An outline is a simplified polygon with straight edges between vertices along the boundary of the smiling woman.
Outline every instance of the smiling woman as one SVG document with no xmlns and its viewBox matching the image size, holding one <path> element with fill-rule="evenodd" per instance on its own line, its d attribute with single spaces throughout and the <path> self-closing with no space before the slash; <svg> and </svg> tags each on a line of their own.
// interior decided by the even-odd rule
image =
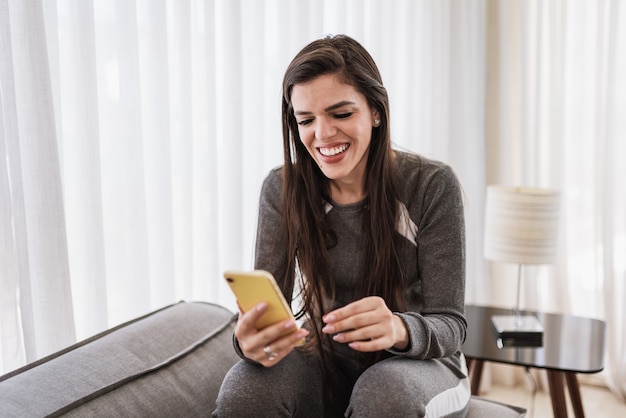
<svg viewBox="0 0 626 418">
<path fill-rule="evenodd" d="M 235 335 L 241 361 L 232 368 L 221 387 L 214 416 L 276 416 L 286 412 L 288 416 L 298 416 L 304 409 L 312 416 L 420 416 L 465 417 L 470 398 L 467 370 L 460 348 L 465 335 L 464 300 L 465 283 L 464 216 L 459 182 L 448 165 L 416 154 L 392 150 L 388 119 L 389 99 L 373 59 L 360 43 L 344 34 L 314 40 L 297 54 L 285 71 L 283 86 L 284 165 L 269 172 L 261 193 L 254 268 L 271 271 L 289 303 L 298 297 L 303 304 L 298 316 L 304 320 L 303 332 L 284 334 L 295 326 L 294 320 L 281 321 L 262 328 L 255 325 L 267 306 L 262 303 L 240 315 Z M 306 336 L 304 345 L 295 344 Z"/>
</svg>

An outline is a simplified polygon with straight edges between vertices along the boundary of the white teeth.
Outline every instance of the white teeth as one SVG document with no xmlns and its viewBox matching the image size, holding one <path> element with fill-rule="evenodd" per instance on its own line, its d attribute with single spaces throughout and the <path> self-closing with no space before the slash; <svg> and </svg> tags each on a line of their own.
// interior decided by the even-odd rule
<svg viewBox="0 0 626 418">
<path fill-rule="evenodd" d="M 325 156 L 334 156 L 340 153 L 345 151 L 348 147 L 348 144 L 344 144 L 342 145 L 330 148 L 319 148 L 320 153 Z"/>
</svg>

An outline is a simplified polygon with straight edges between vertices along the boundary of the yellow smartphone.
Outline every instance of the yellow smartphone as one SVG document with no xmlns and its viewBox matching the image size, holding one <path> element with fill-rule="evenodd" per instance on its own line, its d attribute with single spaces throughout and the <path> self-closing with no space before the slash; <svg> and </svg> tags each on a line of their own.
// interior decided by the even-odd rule
<svg viewBox="0 0 626 418">
<path fill-rule="evenodd" d="M 235 296 L 240 309 L 245 313 L 261 302 L 266 302 L 268 305 L 268 309 L 258 320 L 256 324 L 257 328 L 261 329 L 267 326 L 283 320 L 290 319 L 295 320 L 292 312 L 274 278 L 272 274 L 263 270 L 255 270 L 251 271 L 224 271 L 224 278 Z"/>
</svg>

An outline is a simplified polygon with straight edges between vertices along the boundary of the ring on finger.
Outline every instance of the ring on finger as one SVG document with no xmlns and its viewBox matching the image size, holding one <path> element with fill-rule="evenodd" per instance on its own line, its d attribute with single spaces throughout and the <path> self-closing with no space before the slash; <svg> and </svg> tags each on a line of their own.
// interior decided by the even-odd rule
<svg viewBox="0 0 626 418">
<path fill-rule="evenodd" d="M 275 352 L 271 350 L 270 345 L 268 345 L 264 347 L 263 351 L 269 361 L 271 361 L 275 360 L 278 354 Z"/>
</svg>

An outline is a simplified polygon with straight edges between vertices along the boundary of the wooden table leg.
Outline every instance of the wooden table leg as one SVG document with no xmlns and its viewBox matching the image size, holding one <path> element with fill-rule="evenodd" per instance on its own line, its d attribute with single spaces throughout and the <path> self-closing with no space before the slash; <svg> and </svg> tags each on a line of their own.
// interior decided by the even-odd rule
<svg viewBox="0 0 626 418">
<path fill-rule="evenodd" d="M 553 412 L 555 418 L 567 418 L 567 409 L 565 401 L 564 381 L 563 377 L 565 373 L 552 370 L 547 370 L 547 375 Z"/>
<path fill-rule="evenodd" d="M 477 359 L 469 359 L 468 363 L 469 367 L 469 374 L 471 394 L 477 396 L 479 395 L 480 383 L 481 380 L 484 361 Z"/>
<path fill-rule="evenodd" d="M 584 418 L 584 411 L 583 409 L 578 380 L 577 379 L 576 373 L 565 373 L 565 377 L 570 396 L 570 398 L 574 412 L 575 418 Z"/>
</svg>

